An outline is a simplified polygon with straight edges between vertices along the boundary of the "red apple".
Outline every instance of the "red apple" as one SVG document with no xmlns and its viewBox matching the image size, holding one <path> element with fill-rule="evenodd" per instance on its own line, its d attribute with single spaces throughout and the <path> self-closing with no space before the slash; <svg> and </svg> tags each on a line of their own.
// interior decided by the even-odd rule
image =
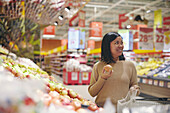
<svg viewBox="0 0 170 113">
<path fill-rule="evenodd" d="M 27 76 L 25 77 L 30 79 L 31 78 L 30 75 L 25 75 Z"/>
<path fill-rule="evenodd" d="M 51 96 L 47 95 L 49 94 L 44 94 L 43 97 L 43 101 L 46 106 L 49 106 L 50 104 L 52 99 Z"/>
<path fill-rule="evenodd" d="M 83 98 L 83 97 L 78 94 L 77 94 L 76 98 L 80 100 L 81 101 L 85 100 Z"/>
<path fill-rule="evenodd" d="M 93 103 L 94 104 L 90 104 L 88 107 L 88 109 L 92 111 L 96 111 L 98 108 L 98 106 L 97 105 Z"/>
<path fill-rule="evenodd" d="M 58 92 L 54 91 L 50 91 L 49 94 L 52 98 L 59 98 L 60 94 Z"/>
<path fill-rule="evenodd" d="M 75 112 L 80 113 L 88 113 L 87 110 L 83 109 L 84 108 L 80 108 Z"/>
<path fill-rule="evenodd" d="M 62 106 L 62 104 L 60 100 L 56 98 L 53 98 L 51 101 L 51 103 L 54 103 L 52 104 Z"/>
<path fill-rule="evenodd" d="M 71 90 L 68 90 L 68 95 L 72 98 L 76 98 L 77 97 L 77 93 Z"/>
<path fill-rule="evenodd" d="M 75 110 L 79 110 L 77 109 L 81 108 L 81 103 L 78 101 L 75 100 L 71 102 L 71 105 L 74 106 Z"/>
</svg>

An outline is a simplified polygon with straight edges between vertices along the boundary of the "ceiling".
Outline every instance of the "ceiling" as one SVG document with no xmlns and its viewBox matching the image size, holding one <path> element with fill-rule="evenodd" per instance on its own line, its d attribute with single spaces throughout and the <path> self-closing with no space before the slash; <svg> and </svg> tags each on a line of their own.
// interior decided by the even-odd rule
<svg viewBox="0 0 170 113">
<path fill-rule="evenodd" d="M 102 33 L 103 35 L 108 32 L 111 31 L 117 31 L 119 28 L 119 14 L 121 14 L 126 13 L 126 17 L 127 16 L 133 15 L 133 20 L 136 15 L 141 15 L 142 19 L 144 16 L 148 21 L 148 27 L 153 27 L 154 21 L 154 11 L 160 9 L 162 10 L 162 15 L 163 17 L 170 16 L 170 0 L 92 0 L 86 4 L 82 9 L 82 10 L 86 12 L 85 21 L 85 27 L 84 27 L 86 34 L 86 40 L 90 39 L 89 38 L 89 26 L 90 22 L 95 21 L 104 23 L 103 24 L 103 29 Z M 58 26 L 56 32 L 56 38 L 59 39 L 67 39 L 68 35 L 68 30 L 69 26 L 68 23 L 67 23 L 62 26 Z M 148 13 L 147 13 L 145 12 L 149 10 L 152 12 Z"/>
</svg>

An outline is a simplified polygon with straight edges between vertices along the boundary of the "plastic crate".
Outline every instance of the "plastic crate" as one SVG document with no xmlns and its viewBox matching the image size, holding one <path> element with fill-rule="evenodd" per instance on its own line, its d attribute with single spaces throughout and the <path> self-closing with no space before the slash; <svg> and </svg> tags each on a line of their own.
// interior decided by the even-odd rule
<svg viewBox="0 0 170 113">
<path fill-rule="evenodd" d="M 79 77 L 80 79 L 79 74 L 79 72 L 66 72 L 64 69 L 63 74 L 63 83 L 67 85 L 78 85 L 79 83 Z"/>
<path fill-rule="evenodd" d="M 86 85 L 90 84 L 91 72 L 80 72 L 79 75 L 80 78 L 78 79 L 80 80 L 79 83 L 79 84 Z"/>
</svg>

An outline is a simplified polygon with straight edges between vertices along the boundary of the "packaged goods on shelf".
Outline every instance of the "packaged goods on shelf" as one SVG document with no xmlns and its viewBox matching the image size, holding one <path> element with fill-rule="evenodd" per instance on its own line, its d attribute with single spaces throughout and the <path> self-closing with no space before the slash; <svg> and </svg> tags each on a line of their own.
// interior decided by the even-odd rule
<svg viewBox="0 0 170 113">
<path fill-rule="evenodd" d="M 92 69 L 91 67 L 84 64 L 80 64 L 80 62 L 78 60 L 74 59 L 70 59 L 66 62 L 65 62 L 64 66 L 63 79 L 64 84 L 73 84 L 71 85 L 79 84 L 77 85 L 85 84 L 89 84 L 90 82 L 91 73 Z"/>
</svg>

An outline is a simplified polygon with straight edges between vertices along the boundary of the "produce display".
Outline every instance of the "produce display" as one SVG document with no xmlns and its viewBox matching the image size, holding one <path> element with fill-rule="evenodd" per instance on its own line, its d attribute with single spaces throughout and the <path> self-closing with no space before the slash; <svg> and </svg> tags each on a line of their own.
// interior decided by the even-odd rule
<svg viewBox="0 0 170 113">
<path fill-rule="evenodd" d="M 147 62 L 140 62 L 137 66 L 137 75 L 141 76 L 144 75 L 152 77 L 168 78 L 170 78 L 170 60 L 168 59 L 152 59 L 154 58 L 151 59 Z"/>
<path fill-rule="evenodd" d="M 18 58 L 15 60 L 11 59 L 13 58 L 8 58 L 4 55 L 0 55 L 1 65 L 0 63 L 2 69 L 3 67 L 3 72 L 5 72 L 4 76 L 7 77 L 7 76 L 12 77 L 11 81 L 16 82 L 21 82 L 22 80 L 22 85 L 14 87 L 16 88 L 14 92 L 18 91 L 22 94 L 24 91 L 24 96 L 19 96 L 19 97 L 15 95 L 11 100 L 9 97 L 9 101 L 15 101 L 13 105 L 9 106 L 9 105 L 5 106 L 0 104 L 0 112 L 5 112 L 10 113 L 12 110 L 12 113 L 23 113 L 23 107 L 25 110 L 25 107 L 29 109 L 27 112 L 24 111 L 24 113 L 36 112 L 51 113 L 57 112 L 58 113 L 68 113 L 66 112 L 73 113 L 78 113 L 82 112 L 87 113 L 95 112 L 96 113 L 100 112 L 104 109 L 99 107 L 96 104 L 91 101 L 85 99 L 80 95 L 71 89 L 67 88 L 61 83 L 57 82 L 57 81 L 53 76 L 49 76 L 48 73 L 42 70 L 35 64 L 30 60 L 26 58 Z M 36 81 L 34 80 L 42 81 L 41 86 L 43 86 L 43 88 L 38 88 L 35 91 L 35 87 L 39 86 L 41 84 L 37 82 L 37 84 L 31 82 L 26 84 L 25 80 L 26 81 Z M 5 91 L 1 90 L 0 92 L 5 95 L 7 91 Z M 7 84 L 11 80 L 7 80 L 3 86 Z M 26 85 L 31 86 L 28 88 L 20 88 L 26 86 L 28 86 Z M 10 90 L 9 94 L 13 93 L 15 93 Z M 30 91 L 32 95 L 28 94 L 29 91 L 30 94 Z M 26 89 L 28 92 L 25 92 Z M 10 87 L 11 83 L 10 85 L 7 87 Z M 35 97 L 35 95 L 39 95 Z M 3 103 L 7 103 L 9 102 L 5 102 Z M 14 86 L 16 85 L 11 85 Z M 33 88 L 34 90 L 31 89 Z"/>
</svg>

